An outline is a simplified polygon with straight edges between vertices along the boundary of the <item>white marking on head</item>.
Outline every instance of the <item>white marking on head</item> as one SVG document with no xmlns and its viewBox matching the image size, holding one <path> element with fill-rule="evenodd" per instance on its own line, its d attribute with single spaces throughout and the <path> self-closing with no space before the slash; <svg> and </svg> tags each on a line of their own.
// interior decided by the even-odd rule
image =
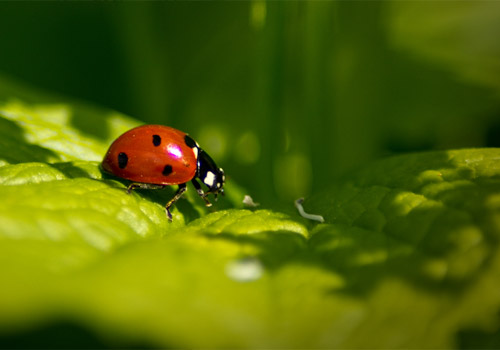
<svg viewBox="0 0 500 350">
<path fill-rule="evenodd" d="M 209 171 L 206 175 L 204 179 L 203 180 L 204 184 L 208 186 L 209 187 L 213 187 L 213 186 L 215 179 L 215 175 L 214 173 Z"/>
<path fill-rule="evenodd" d="M 192 148 L 196 159 L 198 158 L 198 152 L 199 154 L 198 147 L 194 147 Z"/>
<path fill-rule="evenodd" d="M 225 182 L 225 176 L 224 172 L 222 168 L 219 168 L 219 173 L 222 174 L 222 181 L 221 183 L 219 182 L 217 187 L 222 187 L 222 186 Z"/>
</svg>

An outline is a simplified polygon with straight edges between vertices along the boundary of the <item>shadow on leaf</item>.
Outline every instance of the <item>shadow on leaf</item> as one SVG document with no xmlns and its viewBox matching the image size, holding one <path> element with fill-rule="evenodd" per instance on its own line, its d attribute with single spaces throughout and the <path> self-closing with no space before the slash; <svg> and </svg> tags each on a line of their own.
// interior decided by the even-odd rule
<svg viewBox="0 0 500 350">
<path fill-rule="evenodd" d="M 43 162 L 56 161 L 60 158 L 56 153 L 51 150 L 35 145 L 29 143 L 24 136 L 22 128 L 16 123 L 1 116 L 0 117 L 0 159 L 1 159 L 11 164 L 15 164 L 27 162 Z"/>
</svg>

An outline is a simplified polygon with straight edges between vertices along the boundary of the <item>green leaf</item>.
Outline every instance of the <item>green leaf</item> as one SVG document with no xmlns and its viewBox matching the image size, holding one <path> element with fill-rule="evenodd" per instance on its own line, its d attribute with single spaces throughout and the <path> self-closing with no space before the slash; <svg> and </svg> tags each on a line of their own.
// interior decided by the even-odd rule
<svg viewBox="0 0 500 350">
<path fill-rule="evenodd" d="M 370 311 L 359 325 L 354 336 L 342 344 L 354 347 L 391 347 L 444 348 L 458 345 L 458 341 L 477 345 L 477 339 L 458 338 L 473 328 L 481 337 L 498 330 L 498 313 L 500 302 L 497 288 L 500 266 L 498 239 L 500 235 L 500 149 L 475 149 L 455 151 L 426 153 L 396 157 L 378 162 L 354 174 L 343 184 L 311 200 L 308 209 L 323 214 L 328 224 L 318 226 L 310 242 L 313 251 L 326 269 L 340 273 L 345 279 L 344 293 L 361 296 L 366 302 L 365 308 Z M 499 347 L 498 340 L 493 347 Z"/>
<path fill-rule="evenodd" d="M 117 114 L 99 118 L 100 127 L 111 130 L 105 142 L 86 136 L 72 125 L 75 120 L 87 118 L 89 114 L 84 114 L 80 117 L 74 117 L 79 113 L 73 106 L 66 104 L 41 104 L 31 105 L 15 100 L 10 100 L 0 106 L 0 135 L 2 140 L 0 144 L 0 151 L 4 162 L 12 163 L 34 161 L 54 162 L 59 161 L 68 161 L 77 159 L 98 161 L 102 159 L 102 155 L 111 139 L 110 137 L 116 136 L 139 123 L 122 117 Z M 100 115 L 92 115 L 94 120 Z"/>
<path fill-rule="evenodd" d="M 234 183 L 227 183 L 227 194 L 209 212 L 193 190 L 175 206 L 173 224 L 167 221 L 163 205 L 173 194 L 173 188 L 160 191 L 137 191 L 127 196 L 124 182 L 101 173 L 98 163 L 112 139 L 136 121 L 105 111 L 86 109 L 86 115 L 101 118 L 107 132 L 93 131 L 87 123 L 69 116 L 83 115 L 77 104 L 65 103 L 50 105 L 28 100 L 0 103 L 0 264 L 0 345 L 33 335 L 29 332 L 59 323 L 75 325 L 96 335 L 102 347 L 144 344 L 156 347 L 343 348 L 446 348 L 478 345 L 499 346 L 498 327 L 500 260 L 500 149 L 480 149 L 436 152 L 408 155 L 381 160 L 347 176 L 346 180 L 305 201 L 305 211 L 325 216 L 325 224 L 310 222 L 288 208 L 289 214 L 264 208 L 257 210 L 240 209 L 243 191 Z M 56 339 L 45 337 L 46 347 L 54 346 Z"/>
</svg>

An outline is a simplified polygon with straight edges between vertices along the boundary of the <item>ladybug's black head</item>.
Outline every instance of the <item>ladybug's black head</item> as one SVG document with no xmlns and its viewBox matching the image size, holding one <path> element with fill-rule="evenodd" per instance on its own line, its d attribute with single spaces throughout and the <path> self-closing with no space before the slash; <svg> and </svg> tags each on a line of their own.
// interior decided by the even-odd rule
<svg viewBox="0 0 500 350">
<path fill-rule="evenodd" d="M 210 156 L 203 150 L 200 147 L 198 150 L 198 165 L 197 176 L 209 189 L 208 193 L 212 193 L 216 195 L 219 193 L 223 194 L 223 188 L 225 180 L 224 172 L 222 168 L 218 168 L 217 166 Z"/>
</svg>

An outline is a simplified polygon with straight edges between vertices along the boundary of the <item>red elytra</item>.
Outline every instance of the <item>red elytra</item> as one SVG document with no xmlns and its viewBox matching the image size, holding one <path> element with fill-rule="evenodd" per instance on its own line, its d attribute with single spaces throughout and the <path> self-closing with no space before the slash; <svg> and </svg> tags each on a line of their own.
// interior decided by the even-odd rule
<svg viewBox="0 0 500 350">
<path fill-rule="evenodd" d="M 218 167 L 211 157 L 186 133 L 170 127 L 159 125 L 144 125 L 133 129 L 123 134 L 112 143 L 102 162 L 102 170 L 132 182 L 127 188 L 128 193 L 137 188 L 142 189 L 155 189 L 162 188 L 167 185 L 180 185 L 174 197 L 165 206 L 166 213 L 169 220 L 173 221 L 170 208 L 185 192 L 187 182 L 191 181 L 198 194 L 205 202 L 206 206 L 212 206 L 206 195 L 212 193 L 216 201 L 218 194 L 224 194 L 223 186 L 225 181 L 224 169 Z M 208 193 L 203 190 L 198 179 L 208 188 Z"/>
<path fill-rule="evenodd" d="M 193 179 L 197 170 L 197 156 L 195 149 L 186 144 L 186 133 L 167 126 L 157 125 L 143 125 L 130 130 L 124 133 L 113 142 L 104 158 L 102 165 L 104 170 L 117 176 L 135 182 L 162 185 L 172 185 L 185 183 Z"/>
</svg>

